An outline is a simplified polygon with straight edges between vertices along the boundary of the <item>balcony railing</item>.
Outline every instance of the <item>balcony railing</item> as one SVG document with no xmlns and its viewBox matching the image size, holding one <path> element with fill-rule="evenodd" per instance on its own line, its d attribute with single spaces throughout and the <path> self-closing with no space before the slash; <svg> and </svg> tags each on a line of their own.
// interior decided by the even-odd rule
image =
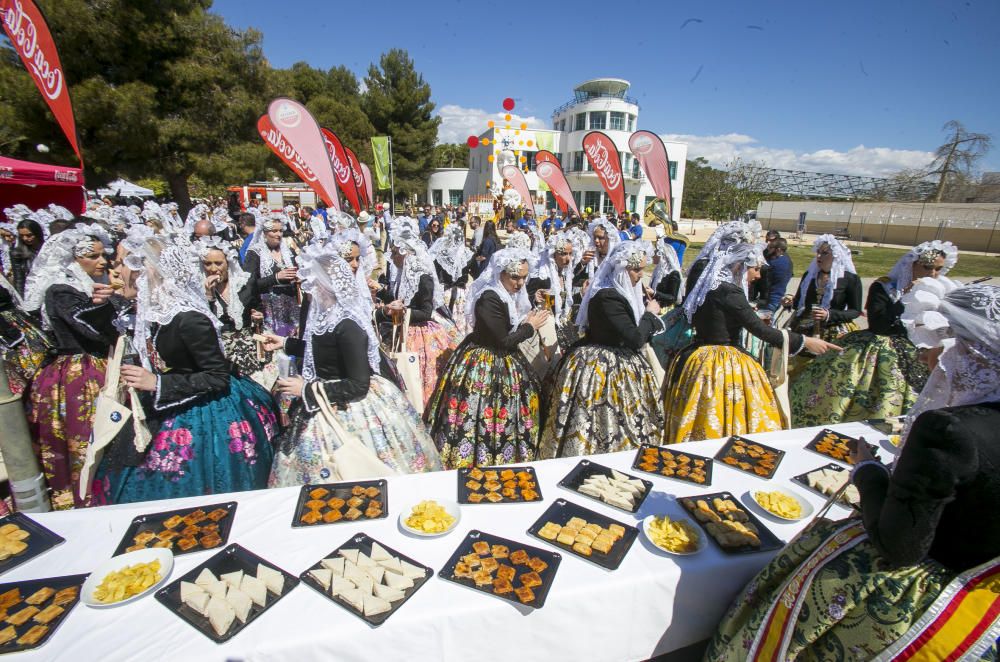
<svg viewBox="0 0 1000 662">
<path fill-rule="evenodd" d="M 567 109 L 578 104 L 602 98 L 613 99 L 617 99 L 636 106 L 640 110 L 639 104 L 636 98 L 626 96 L 622 96 L 605 93 L 591 93 L 586 96 L 581 96 L 565 103 L 555 109 L 551 114 L 554 116 Z"/>
</svg>

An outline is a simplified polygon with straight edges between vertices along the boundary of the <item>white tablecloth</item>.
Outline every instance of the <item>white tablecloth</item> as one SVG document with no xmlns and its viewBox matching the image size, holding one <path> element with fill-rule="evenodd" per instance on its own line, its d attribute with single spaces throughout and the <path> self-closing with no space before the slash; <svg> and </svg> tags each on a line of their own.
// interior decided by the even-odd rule
<svg viewBox="0 0 1000 662">
<path fill-rule="evenodd" d="M 533 610 L 434 577 L 380 627 L 375 628 L 301 584 L 229 642 L 218 646 L 150 596 L 118 608 L 92 609 L 80 603 L 43 648 L 17 656 L 29 660 L 138 660 L 142 659 L 207 660 L 462 660 L 507 657 L 520 660 L 612 660 L 643 659 L 691 644 L 710 636 L 733 597 L 775 553 L 724 555 L 711 541 L 703 552 L 691 557 L 670 556 L 655 550 L 641 534 L 617 571 L 607 571 L 566 551 L 543 609 Z M 533 504 L 466 505 L 457 529 L 442 538 L 422 539 L 403 533 L 397 525 L 401 506 L 415 499 L 456 498 L 456 472 L 390 478 L 388 488 L 389 516 L 382 520 L 291 529 L 298 487 L 32 515 L 67 541 L 0 577 L 0 582 L 88 572 L 111 555 L 134 516 L 185 506 L 234 500 L 239 502 L 229 541 L 236 542 L 296 576 L 361 530 L 438 572 L 470 529 L 479 529 L 543 548 L 547 545 L 525 532 L 555 498 L 562 497 L 635 526 L 648 514 L 683 513 L 675 497 L 728 490 L 739 498 L 749 489 L 775 485 L 796 488 L 818 509 L 825 500 L 788 479 L 830 461 L 803 448 L 819 427 L 749 436 L 787 452 L 773 480 L 765 482 L 715 462 L 712 486 L 705 488 L 637 472 L 655 487 L 635 517 L 556 486 L 580 458 L 534 462 L 545 501 Z M 177 557 L 170 581 L 209 558 L 210 551 Z M 630 472 L 634 451 L 591 457 L 596 462 Z M 788 541 L 805 525 L 760 519 L 781 539 Z M 871 442 L 885 436 L 858 422 L 832 427 L 852 436 L 865 435 Z M 710 457 L 722 446 L 722 440 L 684 444 L 677 447 Z M 843 517 L 848 511 L 835 506 L 830 516 Z"/>
</svg>

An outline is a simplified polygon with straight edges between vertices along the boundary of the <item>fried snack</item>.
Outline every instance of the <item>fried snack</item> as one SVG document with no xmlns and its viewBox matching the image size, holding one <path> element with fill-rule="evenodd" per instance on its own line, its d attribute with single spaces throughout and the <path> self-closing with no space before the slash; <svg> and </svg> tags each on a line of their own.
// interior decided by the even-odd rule
<svg viewBox="0 0 1000 662">
<path fill-rule="evenodd" d="M 581 555 L 589 557 L 592 553 L 592 547 L 582 542 L 577 542 L 572 545 L 573 552 L 574 551 Z"/>
<path fill-rule="evenodd" d="M 0 609 L 7 610 L 12 606 L 20 602 L 22 598 L 19 588 L 13 588 L 0 595 Z"/>
<path fill-rule="evenodd" d="M 546 562 L 537 557 L 533 557 L 527 562 L 528 568 L 529 566 L 534 573 L 539 573 L 545 570 L 549 566 Z"/>
<path fill-rule="evenodd" d="M 576 539 L 576 535 L 569 531 L 566 531 L 568 527 L 564 527 L 557 536 L 556 541 L 562 544 L 569 545 L 573 545 Z"/>
<path fill-rule="evenodd" d="M 198 540 L 192 537 L 183 537 L 176 542 L 177 547 L 178 547 L 183 551 L 187 551 L 199 545 Z"/>
<path fill-rule="evenodd" d="M 172 540 L 159 540 L 150 547 L 155 548 L 171 549 L 174 544 Z"/>
<path fill-rule="evenodd" d="M 511 583 L 508 579 L 498 578 L 493 580 L 493 589 L 496 594 L 502 595 L 513 591 L 513 587 Z"/>
<path fill-rule="evenodd" d="M 486 470 L 483 475 L 487 481 L 497 481 L 499 475 L 497 471 L 493 470 Z"/>
<path fill-rule="evenodd" d="M 767 492 L 757 491 L 752 494 L 756 502 L 767 511 L 777 516 L 789 519 L 798 519 L 802 517 L 802 507 L 798 500 L 791 496 L 779 491 Z"/>
<path fill-rule="evenodd" d="M 196 524 L 202 521 L 208 517 L 207 513 L 201 509 L 197 509 L 197 510 L 188 515 L 185 519 L 190 518 L 192 523 Z"/>
<path fill-rule="evenodd" d="M 305 502 L 305 507 L 312 510 L 321 510 L 327 505 L 325 501 L 317 499 L 313 499 Z"/>
<path fill-rule="evenodd" d="M 494 491 L 486 492 L 485 498 L 489 501 L 494 503 L 502 501 L 504 497 L 500 494 Z"/>
<path fill-rule="evenodd" d="M 509 558 L 511 563 L 515 565 L 526 564 L 529 559 L 528 553 L 524 550 L 518 550 L 511 553 Z"/>
<path fill-rule="evenodd" d="M 168 541 L 180 536 L 182 534 L 172 530 L 166 529 L 156 534 L 156 538 L 161 541 Z"/>
<path fill-rule="evenodd" d="M 484 570 L 480 570 L 473 574 L 473 579 L 477 586 L 484 586 L 491 585 L 493 581 L 492 575 L 488 572 Z"/>
<path fill-rule="evenodd" d="M 45 624 L 49 623 L 65 611 L 63 607 L 53 604 L 51 604 L 36 615 L 33 620 L 38 623 Z"/>
<path fill-rule="evenodd" d="M 496 570 L 496 574 L 497 578 L 505 579 L 512 582 L 516 574 L 516 570 L 511 566 L 503 564 L 499 564 Z"/>
<path fill-rule="evenodd" d="M 62 606 L 72 602 L 78 597 L 78 587 L 72 586 L 60 590 L 55 595 L 51 604 L 53 605 Z"/>
<path fill-rule="evenodd" d="M 365 489 L 365 494 L 368 498 L 373 499 L 379 496 L 380 492 L 379 488 L 372 486 Z"/>
<path fill-rule="evenodd" d="M 552 522 L 547 522 L 539 531 L 539 536 L 547 540 L 555 540 L 561 529 L 559 525 Z"/>
<path fill-rule="evenodd" d="M 490 544 L 484 541 L 476 541 L 472 546 L 473 550 L 480 556 L 484 556 L 490 553 L 491 548 Z"/>
<path fill-rule="evenodd" d="M 470 480 L 465 483 L 465 486 L 470 490 L 474 492 L 480 490 L 482 486 L 482 484 L 474 480 Z"/>
<path fill-rule="evenodd" d="M 35 645 L 48 631 L 48 627 L 44 625 L 35 625 L 17 640 L 18 645 Z"/>
<path fill-rule="evenodd" d="M 364 513 L 365 517 L 372 519 L 379 518 L 382 514 L 382 509 L 381 504 L 377 501 L 370 501 Z M 338 511 L 332 511 L 335 512 L 340 512 Z"/>
<path fill-rule="evenodd" d="M 200 539 L 200 543 L 203 548 L 208 549 L 213 548 L 221 544 L 222 540 L 221 537 L 216 534 L 211 534 L 204 536 Z"/>
<path fill-rule="evenodd" d="M 481 561 L 480 556 L 476 553 L 466 554 L 461 560 L 472 568 L 477 568 L 481 566 Z"/>
<path fill-rule="evenodd" d="M 474 480 L 478 481 L 483 480 L 484 474 L 479 468 L 473 467 L 469 472 L 468 476 Z"/>
<path fill-rule="evenodd" d="M 604 554 L 606 554 L 610 552 L 615 541 L 611 536 L 598 536 L 591 545 L 592 549 Z"/>
<path fill-rule="evenodd" d="M 25 599 L 25 603 L 31 605 L 38 605 L 46 601 L 55 594 L 55 590 L 49 587 L 44 587 Z"/>
<path fill-rule="evenodd" d="M 521 603 L 527 603 L 532 602 L 535 598 L 533 591 L 528 586 L 522 586 L 514 591 Z"/>
<path fill-rule="evenodd" d="M 365 488 L 359 485 L 352 486 L 351 492 L 353 496 L 362 496 L 365 492 Z"/>
<path fill-rule="evenodd" d="M 456 523 L 456 518 L 448 513 L 443 507 L 434 501 L 425 500 L 414 506 L 409 517 L 405 521 L 406 525 L 413 529 L 427 533 L 443 533 L 451 528 Z M 476 543 L 486 545 L 486 543 Z"/>
<path fill-rule="evenodd" d="M 363 513 L 355 507 L 351 507 L 344 515 L 346 518 L 353 521 L 358 519 Z"/>
<path fill-rule="evenodd" d="M 310 525 L 314 524 L 320 520 L 322 516 L 318 510 L 313 510 L 309 509 L 299 519 L 304 523 Z"/>
<path fill-rule="evenodd" d="M 329 510 L 321 517 L 325 523 L 332 523 L 337 521 L 343 518 L 343 516 L 339 510 Z"/>
<path fill-rule="evenodd" d="M 202 527 L 195 525 L 189 525 L 180 531 L 180 535 L 183 537 L 192 537 L 197 535 L 202 532 Z"/>
<path fill-rule="evenodd" d="M 455 577 L 472 577 L 473 573 L 472 569 L 469 565 L 465 563 L 460 561 L 456 565 L 453 573 Z"/>
<path fill-rule="evenodd" d="M 504 559 L 509 557 L 509 548 L 506 546 L 497 544 L 491 545 L 491 553 L 494 558 L 499 559 Z"/>
<path fill-rule="evenodd" d="M 538 493 L 533 489 L 527 488 L 522 490 L 521 497 L 526 501 L 535 501 L 538 497 Z"/>
<path fill-rule="evenodd" d="M 319 500 L 324 499 L 329 492 L 326 488 L 318 487 L 309 492 L 310 498 L 314 500 Z"/>
<path fill-rule="evenodd" d="M 515 475 L 514 471 L 509 469 L 504 469 L 506 470 L 502 470 L 499 477 L 501 481 L 506 481 L 514 479 Z"/>
<path fill-rule="evenodd" d="M 493 572 L 497 570 L 500 564 L 496 559 L 489 557 L 482 559 L 482 569 L 492 574 Z"/>
<path fill-rule="evenodd" d="M 670 517 L 664 516 L 662 517 L 655 517 L 649 526 L 648 531 L 650 538 L 655 545 L 670 552 L 681 553 L 690 553 L 697 549 L 700 537 L 694 527 L 684 520 L 671 521 Z"/>
<path fill-rule="evenodd" d="M 172 529 L 176 527 L 184 521 L 184 518 L 179 515 L 175 515 L 170 517 L 163 521 L 162 525 L 168 529 Z"/>
<path fill-rule="evenodd" d="M 483 485 L 484 488 L 489 491 L 499 491 L 502 487 L 501 483 L 496 480 L 487 480 Z"/>
<path fill-rule="evenodd" d="M 156 534 L 152 531 L 143 531 L 134 536 L 133 541 L 138 545 L 145 545 L 156 537 Z"/>
<path fill-rule="evenodd" d="M 468 499 L 470 503 L 480 503 L 484 499 L 483 495 L 479 493 L 473 492 L 468 495 Z"/>
<path fill-rule="evenodd" d="M 126 566 L 119 570 L 108 573 L 94 592 L 94 598 L 101 603 L 110 604 L 124 600 L 143 592 L 156 583 L 162 578 L 160 560 Z"/>
<path fill-rule="evenodd" d="M 16 629 L 12 626 L 8 626 L 0 630 L 0 645 L 3 645 L 17 637 L 17 633 Z"/>
<path fill-rule="evenodd" d="M 326 502 L 327 506 L 334 509 L 340 509 L 347 503 L 344 499 L 337 497 L 333 497 Z"/>
<path fill-rule="evenodd" d="M 22 625 L 40 611 L 36 606 L 28 606 L 7 617 L 6 622 L 12 625 L 18 626 Z"/>
</svg>

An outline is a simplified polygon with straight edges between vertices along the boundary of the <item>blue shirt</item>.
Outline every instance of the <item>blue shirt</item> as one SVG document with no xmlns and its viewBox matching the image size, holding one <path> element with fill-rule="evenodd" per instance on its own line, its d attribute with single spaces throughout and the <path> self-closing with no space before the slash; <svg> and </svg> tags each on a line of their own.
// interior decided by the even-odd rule
<svg viewBox="0 0 1000 662">
<path fill-rule="evenodd" d="M 417 218 L 419 230 L 421 234 L 424 232 L 429 224 L 429 218 L 421 213 Z"/>
<path fill-rule="evenodd" d="M 783 254 L 772 259 L 768 262 L 769 268 L 766 275 L 768 287 L 768 299 L 766 308 L 771 311 L 776 311 L 780 306 L 781 299 L 785 296 L 787 287 L 793 275 L 793 266 L 789 255 Z"/>
<path fill-rule="evenodd" d="M 251 242 L 253 238 L 253 234 L 249 234 L 244 240 L 239 251 L 239 255 L 241 266 L 245 261 L 245 256 Z"/>
<path fill-rule="evenodd" d="M 637 224 L 630 227 L 628 231 L 632 236 L 635 240 L 641 239 L 643 232 L 643 228 L 641 224 Z"/>
</svg>

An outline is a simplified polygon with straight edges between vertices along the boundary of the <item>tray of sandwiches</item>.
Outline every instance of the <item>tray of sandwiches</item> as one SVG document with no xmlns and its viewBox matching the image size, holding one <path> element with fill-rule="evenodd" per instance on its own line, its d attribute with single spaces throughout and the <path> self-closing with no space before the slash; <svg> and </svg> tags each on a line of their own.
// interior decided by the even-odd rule
<svg viewBox="0 0 1000 662">
<path fill-rule="evenodd" d="M 134 518 L 112 556 L 149 548 L 164 548 L 172 550 L 175 556 L 216 548 L 227 543 L 238 502 L 229 502 L 142 515 Z"/>
<path fill-rule="evenodd" d="M 850 479 L 850 471 L 835 463 L 831 462 L 814 470 L 795 476 L 791 480 L 824 497 L 829 497 L 836 493 Z M 860 503 L 860 493 L 854 485 L 849 485 L 839 498 L 838 502 L 848 507 L 858 507 Z"/>
<path fill-rule="evenodd" d="M 579 462 L 558 484 L 559 486 L 587 497 L 633 514 L 638 511 L 653 487 L 652 482 L 623 473 L 609 467 L 584 459 Z"/>
</svg>

